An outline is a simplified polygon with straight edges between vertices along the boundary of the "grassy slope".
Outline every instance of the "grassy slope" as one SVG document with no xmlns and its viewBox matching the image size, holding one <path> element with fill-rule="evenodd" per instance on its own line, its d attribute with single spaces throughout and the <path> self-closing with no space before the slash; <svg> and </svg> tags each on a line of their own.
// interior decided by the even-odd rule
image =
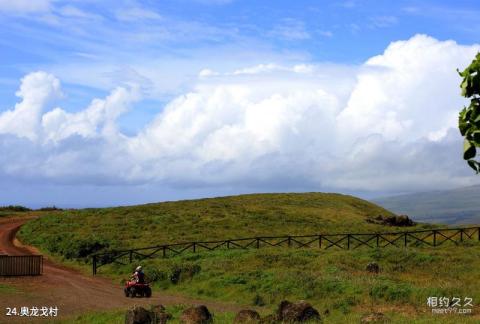
<svg viewBox="0 0 480 324">
<path fill-rule="evenodd" d="M 480 224 L 480 185 L 451 190 L 427 192 L 374 199 L 373 201 L 388 209 L 401 214 L 406 214 L 419 221 L 433 222 L 451 224 Z"/>
<path fill-rule="evenodd" d="M 278 249 L 216 251 L 212 253 L 188 254 L 172 258 L 142 261 L 147 273 L 154 281 L 154 293 L 177 293 L 205 299 L 229 301 L 249 305 L 263 305 L 263 314 L 269 314 L 279 301 L 286 298 L 291 300 L 306 299 L 323 313 L 328 309 L 330 314 L 324 318 L 327 323 L 357 323 L 362 314 L 374 311 L 382 311 L 397 322 L 409 323 L 413 318 L 420 322 L 475 322 L 479 318 L 461 317 L 444 317 L 432 316 L 425 304 L 428 296 L 471 297 L 476 301 L 480 300 L 480 285 L 475 278 L 480 277 L 480 253 L 478 244 L 466 244 L 457 249 L 446 244 L 438 249 L 421 248 L 372 250 L 365 248 L 353 251 Z M 48 250 L 52 241 L 62 245 L 64 234 L 73 241 L 94 233 L 114 246 L 130 247 L 196 239 L 230 238 L 255 235 L 379 231 L 391 231 L 395 229 L 367 223 L 366 217 L 390 214 L 385 210 L 356 198 L 341 195 L 313 194 L 288 194 L 254 195 L 165 203 L 131 207 L 69 211 L 35 220 L 23 227 L 20 234 L 23 240 Z M 102 267 L 100 272 L 119 282 L 132 270 L 130 266 L 115 266 Z M 378 261 L 383 271 L 377 276 L 368 274 L 364 268 L 370 261 Z M 87 315 L 92 317 L 112 316 L 121 321 L 121 312 Z M 179 283 L 173 283 L 171 279 L 180 268 Z M 136 231 L 132 230 L 135 223 L 139 225 Z"/>
<path fill-rule="evenodd" d="M 128 207 L 68 211 L 39 219 L 23 227 L 19 234 L 21 238 L 27 242 L 48 249 L 50 240 L 56 245 L 91 236 L 108 242 L 111 247 L 138 247 L 194 240 L 212 240 L 256 236 L 328 233 L 351 231 L 370 231 L 381 230 L 383 226 L 366 223 L 365 218 L 381 215 L 392 215 L 389 211 L 368 202 L 354 197 L 336 194 L 309 193 L 305 194 L 260 194 L 162 203 Z"/>
</svg>

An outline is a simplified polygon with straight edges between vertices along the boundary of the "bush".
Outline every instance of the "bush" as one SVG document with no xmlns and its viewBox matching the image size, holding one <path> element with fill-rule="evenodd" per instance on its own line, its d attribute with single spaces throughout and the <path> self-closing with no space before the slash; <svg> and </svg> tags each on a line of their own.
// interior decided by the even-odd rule
<svg viewBox="0 0 480 324">
<path fill-rule="evenodd" d="M 61 211 L 64 209 L 58 208 L 55 206 L 50 206 L 52 207 L 46 206 L 48 207 L 43 207 L 38 209 L 38 211 Z"/>
<path fill-rule="evenodd" d="M 47 250 L 53 253 L 61 255 L 68 259 L 85 259 L 91 255 L 109 247 L 110 247 L 110 243 L 104 239 L 95 236 L 91 236 L 80 239 L 72 239 L 68 234 L 59 234 L 55 235 L 51 235 L 40 239 L 44 241 L 44 245 Z"/>
<path fill-rule="evenodd" d="M 182 265 L 174 265 L 171 270 L 170 277 L 169 275 L 170 281 L 174 284 L 176 284 L 180 282 L 188 279 L 192 279 L 194 276 L 200 272 L 201 268 L 199 265 L 195 264 L 186 264 Z"/>
<path fill-rule="evenodd" d="M 10 205 L 8 206 L 4 206 L 0 207 L 0 211 L 7 211 L 20 212 L 24 212 L 31 211 L 31 209 L 23 206 L 17 205 Z"/>
<path fill-rule="evenodd" d="M 145 269 L 145 274 L 146 272 L 149 281 L 153 282 L 157 282 L 166 280 L 168 278 L 168 274 L 167 273 L 156 268 L 149 268 L 149 267 Z"/>
</svg>

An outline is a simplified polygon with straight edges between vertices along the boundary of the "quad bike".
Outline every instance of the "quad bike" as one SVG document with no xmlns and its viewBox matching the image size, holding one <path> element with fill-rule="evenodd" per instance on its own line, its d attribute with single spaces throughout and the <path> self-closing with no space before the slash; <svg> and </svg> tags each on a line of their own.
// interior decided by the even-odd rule
<svg viewBox="0 0 480 324">
<path fill-rule="evenodd" d="M 152 294 L 151 286 L 147 283 L 137 283 L 134 281 L 128 281 L 125 283 L 124 292 L 126 297 L 130 297 L 133 298 L 137 296 L 150 298 Z"/>
</svg>

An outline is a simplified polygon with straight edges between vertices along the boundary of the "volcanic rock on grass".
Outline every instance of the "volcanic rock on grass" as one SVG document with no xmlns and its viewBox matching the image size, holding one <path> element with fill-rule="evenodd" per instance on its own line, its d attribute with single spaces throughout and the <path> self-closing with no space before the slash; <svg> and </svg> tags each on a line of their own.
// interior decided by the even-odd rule
<svg viewBox="0 0 480 324">
<path fill-rule="evenodd" d="M 206 306 L 202 305 L 200 306 L 192 307 L 185 310 L 183 312 L 180 318 L 180 323 L 187 324 L 209 324 L 213 323 L 213 318 L 211 314 L 208 310 Z"/>
<path fill-rule="evenodd" d="M 260 323 L 260 316 L 257 311 L 251 310 L 242 310 L 235 316 L 233 324 L 255 324 Z"/>
<path fill-rule="evenodd" d="M 300 301 L 295 303 L 292 303 L 288 301 L 282 301 L 279 306 L 277 313 L 277 319 L 284 322 L 303 322 L 311 320 L 320 320 L 321 318 L 319 312 L 308 303 L 304 301 Z"/>
<path fill-rule="evenodd" d="M 367 222 L 376 224 L 389 226 L 406 227 L 412 226 L 416 225 L 416 223 L 406 215 L 394 216 L 384 216 L 380 215 L 378 216 L 373 218 L 369 218 L 368 217 Z"/>
<path fill-rule="evenodd" d="M 378 273 L 380 272 L 380 268 L 378 264 L 375 262 L 371 262 L 367 264 L 366 269 L 368 272 L 373 273 Z"/>
<path fill-rule="evenodd" d="M 155 324 L 165 324 L 169 321 L 168 320 L 172 319 L 172 315 L 166 312 L 165 307 L 162 305 L 156 305 L 151 307 L 151 311 L 153 314 L 153 321 L 151 321 Z"/>
<path fill-rule="evenodd" d="M 133 308 L 128 310 L 126 313 L 125 320 L 125 324 L 152 324 L 153 322 L 153 313 L 140 306 L 134 306 Z"/>
</svg>

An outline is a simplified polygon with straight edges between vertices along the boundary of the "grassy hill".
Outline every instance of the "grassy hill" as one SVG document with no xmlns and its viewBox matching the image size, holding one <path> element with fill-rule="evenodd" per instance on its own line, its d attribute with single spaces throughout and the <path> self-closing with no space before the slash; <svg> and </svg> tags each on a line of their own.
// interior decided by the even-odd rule
<svg viewBox="0 0 480 324">
<path fill-rule="evenodd" d="M 449 224 L 480 224 L 480 185 L 449 190 L 426 192 L 373 199 L 374 202 L 388 209 L 400 214 L 406 214 L 410 216 L 415 220 L 425 222 L 431 222 Z"/>
<path fill-rule="evenodd" d="M 182 294 L 201 299 L 226 301 L 258 307 L 263 315 L 270 313 L 282 299 L 309 300 L 323 315 L 325 323 L 358 323 L 363 314 L 383 311 L 393 322 L 408 323 L 415 321 L 428 323 L 476 323 L 479 317 L 434 316 L 425 304 L 429 296 L 464 296 L 480 300 L 480 284 L 476 278 L 480 277 L 480 244 L 470 241 L 458 247 L 447 243 L 435 249 L 427 247 L 342 250 L 334 249 L 325 250 L 309 249 L 268 248 L 245 250 L 221 250 L 195 254 L 191 253 L 165 259 L 152 259 L 140 261 L 154 286 L 154 293 Z M 69 262 L 76 262 L 77 266 L 90 270 L 87 255 L 100 246 L 111 248 L 124 248 L 200 239 L 218 239 L 266 235 L 385 231 L 395 231 L 404 229 L 370 223 L 366 220 L 380 215 L 391 216 L 390 212 L 376 205 L 354 197 L 336 194 L 308 193 L 304 194 L 263 194 L 161 203 L 138 206 L 56 212 L 26 224 L 19 232 L 21 240 L 35 245 L 46 253 L 56 256 L 62 255 Z M 99 272 L 120 284 L 138 263 L 123 266 L 116 264 L 103 266 Z M 369 262 L 378 262 L 382 271 L 377 275 L 367 272 L 365 268 Z M 122 319 L 122 312 L 97 315 Z M 430 225 L 416 225 L 420 228 Z"/>
<path fill-rule="evenodd" d="M 47 249 L 51 252 L 61 252 L 76 242 L 79 246 L 84 243 L 95 242 L 114 248 L 128 248 L 197 240 L 210 240 L 257 236 L 280 235 L 295 235 L 325 233 L 347 232 L 353 229 L 360 231 L 378 231 L 382 226 L 366 222 L 367 219 L 378 215 L 389 216 L 393 214 L 385 209 L 355 197 L 337 194 L 313 193 L 293 194 L 257 194 L 194 200 L 167 202 L 137 206 L 64 211 L 43 217 L 24 226 L 20 232 L 20 236 L 30 243 Z"/>
</svg>

